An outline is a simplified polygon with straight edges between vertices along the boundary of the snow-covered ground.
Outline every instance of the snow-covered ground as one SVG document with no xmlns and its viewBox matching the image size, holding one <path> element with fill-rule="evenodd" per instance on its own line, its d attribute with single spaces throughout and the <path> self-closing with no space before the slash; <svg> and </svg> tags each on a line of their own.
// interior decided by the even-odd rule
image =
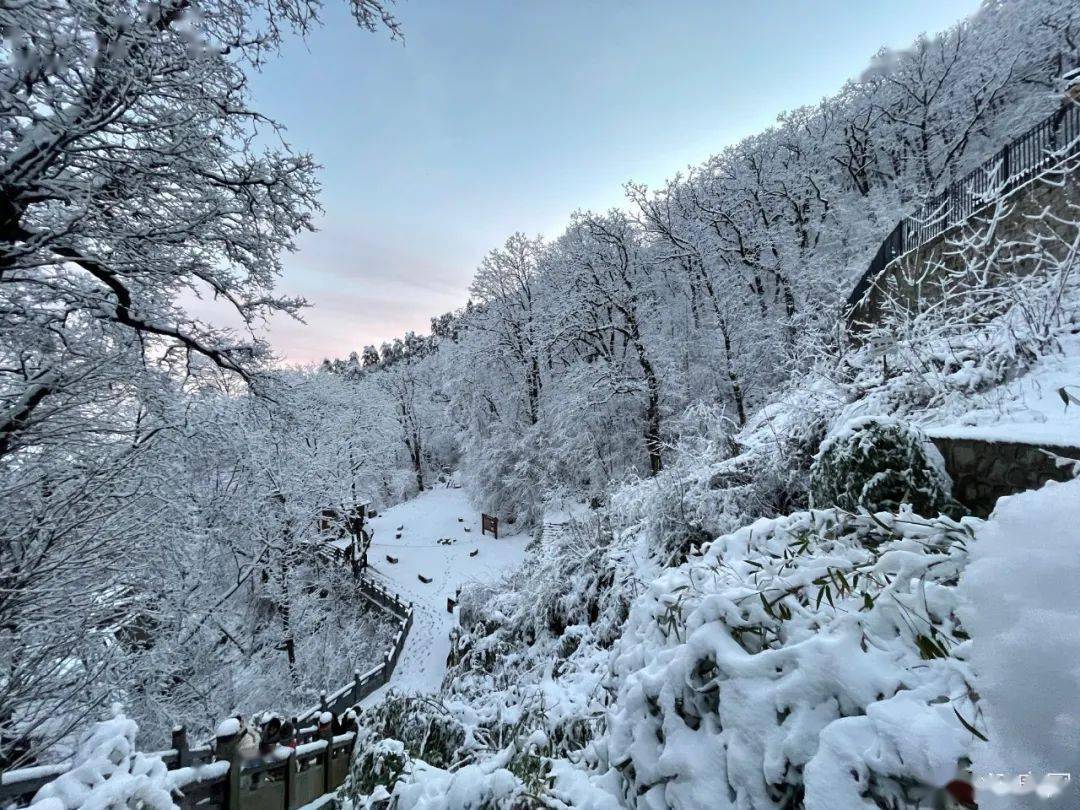
<svg viewBox="0 0 1080 810">
<path fill-rule="evenodd" d="M 529 538 L 527 533 L 502 536 L 481 535 L 480 514 L 471 506 L 462 490 L 441 486 L 384 511 L 369 524 L 374 533 L 368 556 L 370 575 L 406 600 L 414 602 L 413 625 L 389 685 L 372 694 L 364 703 L 368 705 L 377 702 L 388 688 L 406 692 L 430 692 L 438 690 L 445 672 L 450 647 L 448 634 L 457 623 L 457 614 L 447 612 L 447 597 L 454 597 L 459 587 L 470 582 L 493 583 L 522 563 Z M 419 574 L 432 580 L 429 584 L 419 581 Z M 387 555 L 397 559 L 398 563 L 389 563 Z M 445 538 L 452 540 L 450 544 L 438 543 Z"/>
<path fill-rule="evenodd" d="M 1051 482 L 1039 490 L 1002 499 L 972 545 L 972 561 L 959 582 L 964 604 L 959 615 L 971 635 L 971 663 L 976 672 L 989 741 L 973 745 L 973 770 L 977 780 L 986 780 L 979 796 L 979 807 L 1013 810 L 1032 807 L 1060 808 L 1080 806 L 1080 793 L 1075 785 L 1080 766 L 1077 740 L 1080 733 L 1080 711 L 1076 697 L 1080 690 L 1080 637 L 1075 630 L 1080 608 L 1080 592 L 1076 587 L 1080 564 L 1076 551 L 1080 534 L 1080 479 L 1063 483 Z M 1023 784 L 1018 776 L 1031 773 L 1031 777 Z"/>
<path fill-rule="evenodd" d="M 928 434 L 996 441 L 1026 442 L 1073 447 L 1080 447 L 1080 406 L 1074 402 L 1066 403 L 1059 391 L 1064 388 L 1072 397 L 1080 399 L 1080 336 L 1070 336 L 1062 341 L 1062 353 L 1044 356 L 1024 375 L 978 395 L 972 395 L 966 403 L 966 411 L 958 416 L 954 413 L 939 415 L 926 426 Z"/>
</svg>

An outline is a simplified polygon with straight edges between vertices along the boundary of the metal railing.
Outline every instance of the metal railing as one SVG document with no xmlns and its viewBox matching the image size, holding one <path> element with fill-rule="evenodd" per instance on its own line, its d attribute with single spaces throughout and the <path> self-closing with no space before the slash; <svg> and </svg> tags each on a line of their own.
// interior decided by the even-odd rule
<svg viewBox="0 0 1080 810">
<path fill-rule="evenodd" d="M 902 219 L 884 240 L 848 299 L 848 312 L 852 312 L 862 301 L 875 281 L 889 264 L 902 256 L 923 246 L 963 223 L 996 200 L 1019 187 L 1052 165 L 1080 153 L 1080 103 L 1069 103 L 1015 139 L 978 167 L 922 203 L 914 212 Z"/>
</svg>

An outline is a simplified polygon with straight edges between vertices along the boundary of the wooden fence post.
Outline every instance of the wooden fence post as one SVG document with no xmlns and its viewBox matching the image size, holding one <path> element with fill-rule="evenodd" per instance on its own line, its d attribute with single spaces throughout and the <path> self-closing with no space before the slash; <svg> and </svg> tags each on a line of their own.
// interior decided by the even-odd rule
<svg viewBox="0 0 1080 810">
<path fill-rule="evenodd" d="M 285 795 L 285 810 L 291 810 L 296 807 L 297 771 L 296 752 L 294 748 L 290 752 L 285 764 L 285 777 L 284 781 L 285 785 L 284 791 Z"/>
<path fill-rule="evenodd" d="M 326 741 L 323 763 L 324 768 L 323 775 L 323 794 L 333 791 L 332 780 L 332 763 L 333 727 L 333 720 L 329 712 L 324 711 L 319 718 L 318 737 Z"/>
<path fill-rule="evenodd" d="M 191 761 L 190 751 L 186 734 L 186 730 L 183 725 L 179 725 L 172 728 L 171 742 L 171 746 L 177 753 L 176 768 L 182 768 L 188 766 Z"/>
<path fill-rule="evenodd" d="M 235 733 L 216 736 L 216 759 L 228 761 L 230 765 L 227 775 L 227 784 L 224 810 L 239 810 L 240 804 L 240 782 L 242 761 L 239 755 L 238 746 L 243 731 L 237 720 L 237 729 Z"/>
<path fill-rule="evenodd" d="M 355 705 L 361 701 L 361 674 L 358 668 L 357 670 L 354 670 L 354 677 L 351 703 Z"/>
</svg>

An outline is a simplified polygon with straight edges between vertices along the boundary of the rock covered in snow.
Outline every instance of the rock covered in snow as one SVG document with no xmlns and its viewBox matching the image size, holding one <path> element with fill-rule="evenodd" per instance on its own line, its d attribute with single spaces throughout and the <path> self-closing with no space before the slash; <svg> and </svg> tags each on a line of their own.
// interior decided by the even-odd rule
<svg viewBox="0 0 1080 810">
<path fill-rule="evenodd" d="M 241 730 L 241 723 L 239 719 L 235 717 L 229 717 L 220 721 L 215 730 L 215 737 L 230 737 L 239 734 Z"/>
</svg>

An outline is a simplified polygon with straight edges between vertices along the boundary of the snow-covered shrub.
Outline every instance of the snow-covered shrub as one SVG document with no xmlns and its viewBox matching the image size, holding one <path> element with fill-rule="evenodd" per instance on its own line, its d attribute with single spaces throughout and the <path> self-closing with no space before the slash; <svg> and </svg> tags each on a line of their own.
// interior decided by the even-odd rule
<svg viewBox="0 0 1080 810">
<path fill-rule="evenodd" d="M 521 781 L 505 766 L 509 757 L 505 755 L 451 770 L 434 767 L 422 761 L 412 762 L 391 790 L 381 787 L 369 795 L 357 795 L 352 800 L 353 807 L 378 808 L 392 807 L 398 810 L 491 810 L 510 807 L 517 808 L 544 807 L 542 803 L 532 800 Z"/>
<path fill-rule="evenodd" d="M 358 758 L 369 756 L 380 762 L 386 759 L 387 752 L 378 747 L 378 740 L 390 739 L 400 741 L 403 753 L 411 758 L 423 759 L 433 766 L 444 767 L 456 761 L 465 750 L 474 745 L 468 727 L 461 717 L 451 712 L 443 702 L 435 698 L 412 696 L 392 692 L 380 703 L 363 713 L 359 721 L 361 731 L 358 746 Z"/>
<path fill-rule="evenodd" d="M 547 757 L 553 750 L 546 733 L 537 727 L 524 701 L 491 701 L 496 711 L 479 711 L 458 700 L 391 695 L 382 705 L 364 714 L 348 793 L 354 807 L 437 808 L 481 808 L 542 806 L 529 800 L 545 790 L 547 775 Z"/>
<path fill-rule="evenodd" d="M 713 537 L 733 531 L 752 517 L 786 514 L 808 505 L 809 468 L 827 427 L 827 415 L 837 407 L 831 397 L 810 387 L 786 391 L 784 397 L 752 414 L 743 428 L 737 431 L 710 408 L 696 406 L 683 415 L 683 428 L 672 463 L 658 475 L 614 487 L 606 513 L 610 526 L 625 535 L 643 534 L 651 560 L 661 568 L 679 564 Z"/>
<path fill-rule="evenodd" d="M 81 738 L 70 769 L 53 781 L 42 787 L 35 796 L 31 805 L 36 810 L 66 810 L 127 807 L 148 810 L 172 810 L 176 807 L 170 795 L 171 785 L 166 765 L 160 757 L 137 753 L 135 747 L 138 725 L 117 710 L 111 719 L 94 724 Z"/>
<path fill-rule="evenodd" d="M 860 516 L 833 509 L 758 521 L 712 543 L 704 553 L 659 577 L 635 604 L 611 666 L 618 685 L 605 736 L 589 748 L 601 774 L 615 772 L 622 780 L 621 801 L 640 807 L 782 808 L 800 805 L 813 810 L 907 806 L 951 781 L 973 737 L 958 717 L 973 717 L 971 677 L 965 658 L 965 634 L 956 617 L 957 583 L 974 523 L 921 519 L 909 512 Z"/>
<path fill-rule="evenodd" d="M 913 426 L 878 417 L 862 417 L 851 421 L 824 441 L 811 469 L 811 493 L 813 505 L 820 508 L 835 506 L 850 511 L 894 511 L 902 504 L 908 504 L 920 515 L 934 515 L 947 511 L 952 503 L 952 485 L 940 454 L 921 430 Z"/>
<path fill-rule="evenodd" d="M 466 587 L 463 591 L 462 633 L 455 654 L 459 660 L 470 650 L 465 668 L 485 668 L 483 662 L 501 660 L 507 643 L 531 645 L 542 639 L 559 640 L 568 628 L 588 625 L 601 642 L 608 645 L 616 639 L 628 606 L 628 599 L 622 586 L 631 575 L 630 567 L 621 564 L 625 551 L 625 538 L 613 530 L 601 514 L 591 513 L 583 518 L 540 533 L 530 550 L 526 564 L 497 590 Z M 473 649 L 474 642 L 483 637 L 491 639 L 489 643 Z"/>
<path fill-rule="evenodd" d="M 356 796 L 369 796 L 374 800 L 387 798 L 407 769 L 411 761 L 403 743 L 399 740 L 388 738 L 380 738 L 374 739 L 369 737 L 366 741 L 360 741 L 357 745 L 358 753 L 353 760 L 350 777 L 349 792 Z"/>
</svg>

